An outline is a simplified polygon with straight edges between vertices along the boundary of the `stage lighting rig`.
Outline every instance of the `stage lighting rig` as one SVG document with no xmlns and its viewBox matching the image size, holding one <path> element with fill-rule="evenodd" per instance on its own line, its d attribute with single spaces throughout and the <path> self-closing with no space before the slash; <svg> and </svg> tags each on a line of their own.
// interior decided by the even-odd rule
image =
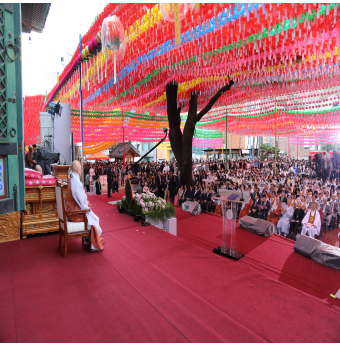
<svg viewBox="0 0 340 345">
<path fill-rule="evenodd" d="M 61 116 L 62 112 L 62 107 L 60 105 L 60 101 L 57 102 L 59 103 L 51 102 L 49 103 L 48 108 L 48 113 L 51 114 L 52 117 L 55 117 L 55 115 L 60 116 Z"/>
</svg>

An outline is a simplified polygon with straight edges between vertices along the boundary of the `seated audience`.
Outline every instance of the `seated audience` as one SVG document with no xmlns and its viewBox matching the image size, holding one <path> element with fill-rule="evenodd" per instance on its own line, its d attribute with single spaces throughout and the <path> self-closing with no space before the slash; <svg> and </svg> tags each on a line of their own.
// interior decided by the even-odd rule
<svg viewBox="0 0 340 345">
<path fill-rule="evenodd" d="M 286 237 L 289 235 L 290 229 L 290 222 L 292 218 L 294 213 L 294 209 L 291 204 L 291 200 L 292 199 L 288 198 L 287 203 L 287 205 L 283 204 L 281 213 L 282 217 L 278 220 L 277 227 L 278 232 L 281 236 L 283 233 Z"/>
<path fill-rule="evenodd" d="M 272 223 L 276 226 L 277 226 L 279 219 L 280 215 L 281 217 L 282 207 L 280 201 L 278 197 L 276 197 L 276 198 L 271 206 L 268 216 L 267 221 L 271 222 Z M 273 193 L 275 193 L 274 191 Z"/>
</svg>

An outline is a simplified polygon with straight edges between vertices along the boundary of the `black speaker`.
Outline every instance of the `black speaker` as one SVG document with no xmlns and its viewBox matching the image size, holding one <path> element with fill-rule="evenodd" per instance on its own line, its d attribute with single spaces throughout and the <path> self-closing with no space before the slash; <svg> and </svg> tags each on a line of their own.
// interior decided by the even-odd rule
<svg viewBox="0 0 340 345">
<path fill-rule="evenodd" d="M 294 251 L 325 266 L 328 266 L 340 270 L 340 249 L 304 235 L 300 235 L 294 245 Z"/>
</svg>

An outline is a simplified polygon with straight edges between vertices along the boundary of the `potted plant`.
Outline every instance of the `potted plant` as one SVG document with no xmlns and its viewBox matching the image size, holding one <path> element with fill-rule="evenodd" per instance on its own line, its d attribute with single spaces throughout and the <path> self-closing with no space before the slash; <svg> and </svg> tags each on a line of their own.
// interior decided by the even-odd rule
<svg viewBox="0 0 340 345">
<path fill-rule="evenodd" d="M 117 202 L 117 208 L 119 212 L 120 213 L 124 213 L 124 208 L 122 206 L 121 202 Z"/>
</svg>

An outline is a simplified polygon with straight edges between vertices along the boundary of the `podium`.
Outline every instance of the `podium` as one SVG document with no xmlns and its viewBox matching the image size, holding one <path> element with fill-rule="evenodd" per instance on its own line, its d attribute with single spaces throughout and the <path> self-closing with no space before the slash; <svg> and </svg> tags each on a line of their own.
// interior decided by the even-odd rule
<svg viewBox="0 0 340 345">
<path fill-rule="evenodd" d="M 236 235 L 236 224 L 239 204 L 248 203 L 250 198 L 248 193 L 244 193 L 231 190 L 223 190 L 223 193 L 220 189 L 222 195 L 219 197 L 213 197 L 214 200 L 220 200 L 222 208 L 223 220 L 222 237 L 222 241 L 221 245 L 213 250 L 213 253 L 236 260 L 236 261 L 240 259 L 245 255 L 237 250 Z"/>
<path fill-rule="evenodd" d="M 57 179 L 64 180 L 68 178 L 68 173 L 70 166 L 71 165 L 63 165 L 51 164 L 52 170 L 52 176 L 55 176 Z"/>
</svg>

